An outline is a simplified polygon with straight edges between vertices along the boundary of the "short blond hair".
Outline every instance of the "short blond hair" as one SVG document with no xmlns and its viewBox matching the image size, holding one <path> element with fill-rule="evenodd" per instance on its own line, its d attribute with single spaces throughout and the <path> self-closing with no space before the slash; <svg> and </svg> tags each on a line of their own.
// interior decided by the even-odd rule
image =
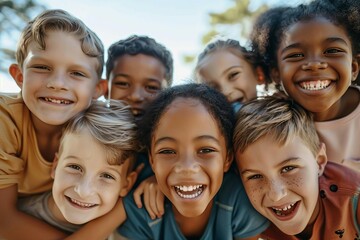
<svg viewBox="0 0 360 240">
<path fill-rule="evenodd" d="M 95 33 L 90 30 L 82 21 L 63 10 L 57 9 L 52 10 L 46 10 L 29 22 L 23 30 L 19 40 L 16 52 L 16 58 L 17 62 L 21 68 L 28 53 L 28 47 L 31 42 L 34 42 L 38 44 L 42 50 L 46 50 L 46 44 L 45 39 L 47 31 L 61 31 L 74 34 L 80 40 L 82 51 L 88 56 L 97 58 L 99 64 L 97 70 L 99 80 L 102 74 L 104 62 L 104 47 L 102 42 Z"/>
<path fill-rule="evenodd" d="M 125 160 L 130 159 L 129 169 L 133 169 L 137 149 L 138 151 L 137 129 L 133 115 L 129 107 L 125 102 L 118 100 L 111 100 L 106 103 L 98 100 L 94 100 L 88 109 L 78 114 L 69 122 L 64 130 L 60 146 L 60 155 L 64 138 L 67 134 L 78 133 L 85 129 L 88 130 L 94 139 L 103 146 L 107 154 L 107 162 L 112 165 L 119 165 L 123 164 Z"/>
<path fill-rule="evenodd" d="M 271 96 L 251 101 L 246 104 L 238 111 L 233 142 L 235 151 L 244 152 L 248 146 L 252 144 L 265 135 L 273 137 L 274 141 L 283 145 L 290 141 L 297 136 L 301 138 L 305 145 L 307 145 L 315 157 L 318 152 L 320 147 L 320 142 L 315 127 L 312 114 L 296 103 L 291 99 L 287 99 Z"/>
</svg>

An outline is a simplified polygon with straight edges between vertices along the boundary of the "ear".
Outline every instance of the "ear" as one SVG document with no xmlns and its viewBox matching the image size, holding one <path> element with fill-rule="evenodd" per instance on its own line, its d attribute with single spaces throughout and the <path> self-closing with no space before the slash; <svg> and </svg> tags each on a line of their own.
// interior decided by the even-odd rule
<svg viewBox="0 0 360 240">
<path fill-rule="evenodd" d="M 53 162 L 51 172 L 51 176 L 53 180 L 55 177 L 55 173 L 58 162 L 58 153 L 55 153 L 55 156 Z"/>
<path fill-rule="evenodd" d="M 107 80 L 103 79 L 102 79 L 97 83 L 95 92 L 93 96 L 94 99 L 98 99 L 99 97 L 104 95 L 104 94 L 107 90 Z"/>
<path fill-rule="evenodd" d="M 9 72 L 12 77 L 16 82 L 20 89 L 22 89 L 23 80 L 23 76 L 22 71 L 18 64 L 11 64 L 9 68 Z"/>
<path fill-rule="evenodd" d="M 359 53 L 355 59 L 353 59 L 352 64 L 352 81 L 355 81 L 356 80 L 359 73 L 359 67 L 360 55 Z"/>
<path fill-rule="evenodd" d="M 265 83 L 265 75 L 263 69 L 259 66 L 258 67 L 257 66 L 255 70 L 257 77 L 259 86 L 260 85 Z"/>
<path fill-rule="evenodd" d="M 224 164 L 224 172 L 227 172 L 231 166 L 232 163 L 234 158 L 234 155 L 232 151 L 230 153 L 230 150 L 227 154 Z"/>
<path fill-rule="evenodd" d="M 110 80 L 106 80 L 106 88 L 104 92 L 104 98 L 107 99 L 111 99 L 110 92 L 111 94 L 111 82 Z"/>
<path fill-rule="evenodd" d="M 154 167 L 153 168 L 154 163 L 153 158 L 152 158 L 150 150 L 148 150 L 148 157 L 150 165 L 153 171 Z"/>
<path fill-rule="evenodd" d="M 120 193 L 120 197 L 125 197 L 132 188 L 137 178 L 138 174 L 134 171 L 132 171 L 132 172 L 128 174 L 126 178 L 126 182 L 124 184 L 121 188 Z"/>
<path fill-rule="evenodd" d="M 321 143 L 319 151 L 316 157 L 317 162 L 319 169 L 318 175 L 321 176 L 323 174 L 325 167 L 327 163 L 326 146 L 324 143 Z"/>
<path fill-rule="evenodd" d="M 277 84 L 280 84 L 281 80 L 280 79 L 280 75 L 279 71 L 275 68 L 273 68 L 270 70 L 270 74 L 271 80 Z"/>
</svg>

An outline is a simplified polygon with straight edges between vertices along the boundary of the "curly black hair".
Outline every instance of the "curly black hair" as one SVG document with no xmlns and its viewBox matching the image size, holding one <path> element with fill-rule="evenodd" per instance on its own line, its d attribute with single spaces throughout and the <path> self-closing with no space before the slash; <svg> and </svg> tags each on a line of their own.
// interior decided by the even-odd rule
<svg viewBox="0 0 360 240">
<path fill-rule="evenodd" d="M 301 4 L 295 7 L 279 7 L 270 9 L 259 16 L 254 25 L 253 31 L 251 34 L 251 47 L 257 57 L 259 58 L 258 61 L 262 63 L 265 74 L 267 78 L 270 78 L 271 69 L 277 68 L 277 58 L 276 53 L 286 30 L 292 25 L 298 22 L 311 19 L 318 17 L 324 17 L 336 25 L 343 28 L 347 33 L 352 44 L 354 58 L 359 53 L 360 45 L 360 1 L 356 0 L 316 0 L 307 4 Z"/>
<path fill-rule="evenodd" d="M 108 52 L 108 57 L 106 63 L 106 78 L 109 79 L 110 74 L 114 67 L 114 62 L 120 57 L 127 54 L 130 55 L 144 54 L 155 58 L 159 60 L 164 66 L 166 70 L 165 77 L 169 87 L 171 86 L 173 79 L 173 60 L 171 52 L 161 44 L 155 41 L 155 39 L 145 36 L 133 35 L 125 39 L 120 40 L 114 43 L 109 47 Z"/>
<path fill-rule="evenodd" d="M 159 122 L 164 113 L 165 113 L 173 101 L 179 98 L 188 98 L 200 101 L 202 105 L 206 107 L 211 116 L 215 119 L 225 139 L 228 152 L 232 152 L 232 142 L 235 120 L 234 112 L 230 104 L 227 100 L 225 96 L 216 90 L 204 84 L 191 83 L 187 84 L 179 85 L 163 90 L 157 97 L 146 109 L 146 112 L 138 123 L 139 135 L 139 139 L 144 147 L 148 150 L 150 150 L 153 133 L 157 128 Z"/>
</svg>

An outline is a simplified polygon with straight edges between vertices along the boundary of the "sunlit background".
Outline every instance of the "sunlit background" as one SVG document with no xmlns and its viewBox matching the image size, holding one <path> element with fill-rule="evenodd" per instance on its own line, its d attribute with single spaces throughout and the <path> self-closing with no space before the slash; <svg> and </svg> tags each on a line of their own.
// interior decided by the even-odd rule
<svg viewBox="0 0 360 240">
<path fill-rule="evenodd" d="M 9 64 L 14 62 L 13 55 L 20 32 L 27 20 L 32 18 L 45 9 L 61 8 L 78 17 L 96 33 L 103 42 L 106 49 L 114 42 L 134 34 L 143 35 L 148 35 L 164 45 L 172 52 L 174 60 L 174 84 L 181 84 L 191 78 L 197 54 L 201 52 L 205 44 L 216 35 L 238 39 L 242 44 L 246 44 L 246 37 L 251 28 L 251 23 L 256 14 L 271 6 L 302 3 L 306 1 L 270 0 L 147 0 L 24 0 L 0 0 L 0 92 L 18 92 L 19 90 L 7 71 Z"/>
</svg>

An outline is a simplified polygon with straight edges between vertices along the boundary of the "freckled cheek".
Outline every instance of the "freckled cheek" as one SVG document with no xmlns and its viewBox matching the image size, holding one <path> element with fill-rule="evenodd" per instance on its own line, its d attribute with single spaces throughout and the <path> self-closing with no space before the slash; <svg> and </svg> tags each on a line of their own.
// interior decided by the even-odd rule
<svg viewBox="0 0 360 240">
<path fill-rule="evenodd" d="M 253 205 L 257 205 L 261 204 L 261 200 L 263 195 L 264 195 L 264 188 L 262 185 L 258 184 L 247 184 L 249 185 L 245 185 L 246 190 L 248 197 L 252 203 Z"/>
</svg>

